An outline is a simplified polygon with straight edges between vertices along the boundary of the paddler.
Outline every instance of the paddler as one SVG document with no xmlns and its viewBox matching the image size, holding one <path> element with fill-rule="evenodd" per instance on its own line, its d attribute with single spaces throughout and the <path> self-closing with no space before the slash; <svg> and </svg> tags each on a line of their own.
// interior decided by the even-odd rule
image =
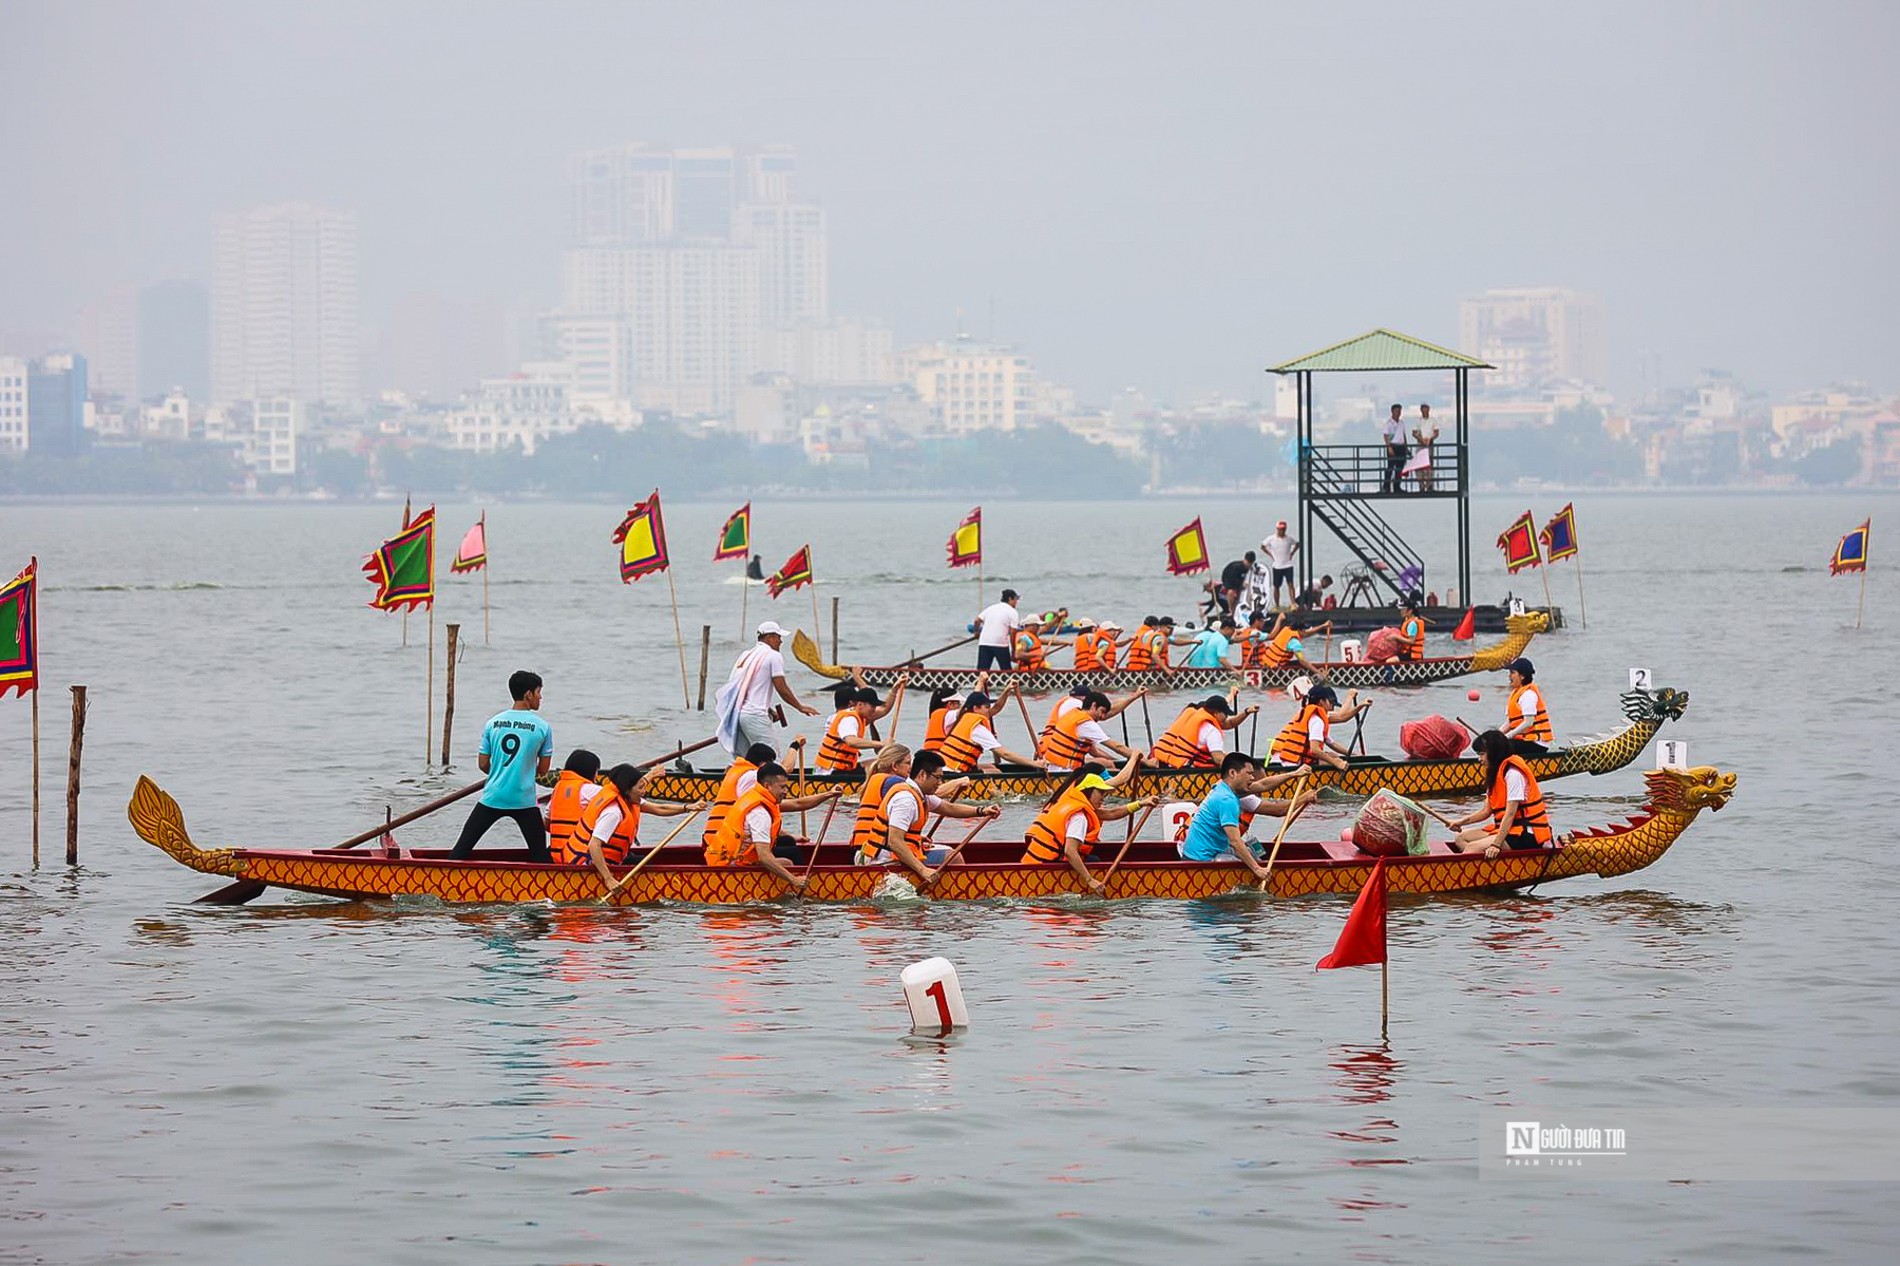
<svg viewBox="0 0 1900 1266">
<path fill-rule="evenodd" d="M 828 773 L 847 774 L 858 770 L 867 753 L 874 753 L 883 743 L 869 734 L 875 721 L 888 714 L 908 684 L 908 673 L 898 678 L 892 689 L 891 703 L 880 700 L 874 689 L 862 686 L 842 687 L 839 692 L 839 708 L 829 722 L 816 759 L 817 768 Z"/>
<path fill-rule="evenodd" d="M 1002 707 L 1008 692 L 1001 698 L 994 699 L 980 691 L 973 691 L 966 699 L 940 750 L 949 769 L 956 774 L 974 772 L 986 758 L 996 767 L 1004 760 L 1019 765 L 1036 765 L 1033 757 L 1027 758 L 1002 747 L 993 730 L 991 720 Z"/>
<path fill-rule="evenodd" d="M 1211 696 L 1201 702 L 1187 706 L 1156 742 L 1149 758 L 1152 765 L 1170 768 L 1214 768 L 1220 765 L 1225 750 L 1224 731 L 1237 728 L 1246 718 L 1258 712 L 1258 705 L 1252 705 L 1236 714 L 1226 697 Z"/>
<path fill-rule="evenodd" d="M 1079 683 L 1057 701 L 1050 711 L 1047 721 L 1038 734 L 1038 756 L 1043 762 L 1050 759 L 1045 747 L 1062 717 L 1084 707 L 1084 700 L 1095 691 L 1086 683 Z M 1119 703 L 1110 702 L 1107 714 L 1101 720 L 1112 719 L 1149 693 L 1145 686 Z M 1117 759 L 1125 760 L 1130 753 L 1128 749 L 1116 746 Z"/>
<path fill-rule="evenodd" d="M 1077 630 L 1073 643 L 1073 667 L 1079 672 L 1097 672 L 1112 669 L 1114 660 L 1114 638 L 1107 630 L 1108 624 L 1099 625 L 1091 619 L 1083 617 L 1073 621 Z"/>
<path fill-rule="evenodd" d="M 1102 621 L 1097 626 L 1096 650 L 1099 660 L 1099 668 L 1103 671 L 1112 671 L 1116 669 L 1119 650 L 1118 642 L 1123 629 L 1118 623 L 1111 619 Z"/>
<path fill-rule="evenodd" d="M 1144 671 L 1160 666 L 1165 668 L 1165 650 L 1157 656 L 1157 642 L 1160 637 L 1160 617 L 1150 615 L 1144 617 L 1141 625 L 1134 634 L 1127 653 L 1125 667 L 1130 671 Z"/>
<path fill-rule="evenodd" d="M 1181 665 L 1186 668 L 1233 668 L 1227 658 L 1238 635 L 1238 626 L 1231 616 L 1223 615 L 1198 632 L 1186 635 L 1185 640 L 1176 639 L 1176 643 L 1194 647 Z"/>
<path fill-rule="evenodd" d="M 1300 631 L 1290 623 L 1284 611 L 1276 613 L 1264 644 L 1259 652 L 1259 666 L 1269 669 L 1293 667 L 1308 675 L 1318 675 L 1318 670 L 1303 656 L 1304 646 Z"/>
<path fill-rule="evenodd" d="M 952 850 L 947 845 L 935 845 L 924 839 L 924 828 L 931 813 L 946 818 L 995 820 L 1002 814 L 999 804 L 981 808 L 955 803 L 936 794 L 944 786 L 945 765 L 940 753 L 913 753 L 906 747 L 893 743 L 880 751 L 868 773 L 851 840 L 858 846 L 858 865 L 886 865 L 896 861 L 926 885 L 935 879 Z"/>
<path fill-rule="evenodd" d="M 1201 862 L 1221 861 L 1230 855 L 1246 866 L 1256 879 L 1265 879 L 1268 872 L 1258 859 L 1259 845 L 1246 836 L 1254 816 L 1262 813 L 1292 821 L 1318 798 L 1316 790 L 1307 790 L 1291 801 L 1266 801 L 1261 792 L 1310 770 L 1262 777 L 1258 761 L 1244 753 L 1234 752 L 1224 756 L 1220 768 L 1220 779 L 1202 802 L 1177 850 L 1182 859 Z"/>
<path fill-rule="evenodd" d="M 598 791 L 600 760 L 596 754 L 586 749 L 576 749 L 567 759 L 555 782 L 548 800 L 542 804 L 541 811 L 550 841 L 557 843 L 565 840 L 579 820 L 581 810 Z"/>
<path fill-rule="evenodd" d="M 1114 785 L 1097 773 L 1090 773 L 1060 794 L 1050 806 L 1041 812 L 1025 833 L 1026 849 L 1020 860 L 1023 865 L 1065 862 L 1092 894 L 1103 895 L 1106 886 L 1092 874 L 1085 860 L 1098 842 L 1102 823 L 1127 817 L 1137 809 L 1159 803 L 1159 795 L 1104 809 L 1101 804 Z M 1136 757 L 1122 772 L 1131 774 L 1138 761 Z"/>
<path fill-rule="evenodd" d="M 643 771 L 628 763 L 612 767 L 596 792 L 580 810 L 579 818 L 566 837 L 554 841 L 553 862 L 563 865 L 590 864 L 610 889 L 615 881 L 610 867 L 624 865 L 637 840 L 638 825 L 644 813 L 671 817 L 693 812 L 706 807 L 707 801 L 688 803 L 644 800 L 644 789 L 657 770 L 650 768 Z"/>
<path fill-rule="evenodd" d="M 1506 725 L 1503 732 L 1517 755 L 1544 755 L 1555 738 L 1541 688 L 1534 685 L 1535 671 L 1531 660 L 1520 656 L 1506 666 L 1510 688 L 1506 709 Z"/>
<path fill-rule="evenodd" d="M 1418 610 L 1419 598 L 1409 593 L 1402 602 L 1401 619 L 1398 629 L 1399 637 L 1396 653 L 1384 662 L 1390 663 L 1415 662 L 1424 659 L 1425 635 L 1425 622 Z"/>
<path fill-rule="evenodd" d="M 1065 607 L 1042 613 L 1037 619 L 1023 622 L 1015 632 L 1013 644 L 1013 667 L 1019 671 L 1038 671 L 1046 667 L 1049 648 L 1044 639 L 1058 632 L 1069 615 Z"/>
<path fill-rule="evenodd" d="M 1073 708 L 1059 707 L 1039 747 L 1039 756 L 1051 771 L 1072 771 L 1093 760 L 1127 760 L 1136 755 L 1131 749 L 1110 739 L 1101 724 L 1147 692 L 1143 689 L 1116 706 L 1102 692 L 1084 689 Z"/>
<path fill-rule="evenodd" d="M 702 831 L 702 846 L 710 846 L 714 835 L 727 812 L 740 796 L 757 783 L 757 770 L 767 763 L 777 760 L 777 753 L 769 744 L 757 743 L 748 748 L 742 757 L 735 757 L 723 775 Z M 803 807 L 808 809 L 830 797 L 844 794 L 844 789 L 835 789 L 794 801 L 788 806 L 794 810 Z M 806 739 L 799 735 L 788 746 L 793 752 L 805 748 Z"/>
<path fill-rule="evenodd" d="M 843 788 L 833 788 L 814 796 L 797 799 L 787 798 L 791 778 L 781 764 L 769 761 L 758 768 L 754 785 L 740 796 L 726 814 L 705 854 L 709 867 L 760 867 L 788 883 L 796 891 L 802 891 L 807 881 L 791 869 L 787 862 L 799 860 L 796 843 L 787 846 L 781 838 L 782 814 L 842 795 Z"/>
<path fill-rule="evenodd" d="M 1361 716 L 1371 707 L 1371 700 L 1358 700 L 1357 690 L 1349 692 L 1350 704 L 1341 708 L 1337 695 L 1331 686 L 1319 682 L 1310 688 L 1300 709 L 1276 737 L 1270 750 L 1270 758 L 1276 765 L 1291 767 L 1319 762 L 1341 770 L 1349 768 L 1349 750 L 1330 740 L 1330 727 Z"/>
<path fill-rule="evenodd" d="M 1513 750 L 1513 741 L 1501 731 L 1487 730 L 1473 740 L 1473 748 L 1485 759 L 1486 804 L 1465 817 L 1447 823 L 1455 829 L 1462 828 L 1450 847 L 1459 854 L 1481 850 L 1486 858 L 1497 858 L 1502 848 L 1523 849 L 1552 847 L 1553 837 L 1544 797 L 1526 761 Z"/>
<path fill-rule="evenodd" d="M 553 750 L 551 725 L 537 714 L 542 700 L 543 680 L 538 674 L 523 670 L 512 673 L 508 683 L 513 706 L 491 718 L 484 727 L 478 750 L 478 764 L 487 781 L 449 856 L 455 859 L 466 859 L 490 826 L 504 818 L 514 818 L 522 835 L 530 862 L 547 863 L 550 859 L 545 826 L 537 801 L 536 782 L 550 771 Z"/>
</svg>

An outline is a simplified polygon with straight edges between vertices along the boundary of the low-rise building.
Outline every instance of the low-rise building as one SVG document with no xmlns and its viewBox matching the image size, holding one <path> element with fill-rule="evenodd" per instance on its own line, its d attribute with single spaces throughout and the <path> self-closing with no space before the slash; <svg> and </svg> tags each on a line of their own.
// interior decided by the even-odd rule
<svg viewBox="0 0 1900 1266">
<path fill-rule="evenodd" d="M 0 451 L 20 453 L 27 451 L 30 444 L 29 418 L 27 401 L 28 381 L 28 367 L 26 361 L 16 358 L 0 358 Z"/>
<path fill-rule="evenodd" d="M 940 428 L 955 436 L 993 429 L 1014 430 L 1034 417 L 1035 376 L 1026 356 L 1010 346 L 977 342 L 961 334 L 957 339 L 905 349 L 898 357 L 898 378 L 913 385 L 917 398 L 932 409 Z"/>
</svg>

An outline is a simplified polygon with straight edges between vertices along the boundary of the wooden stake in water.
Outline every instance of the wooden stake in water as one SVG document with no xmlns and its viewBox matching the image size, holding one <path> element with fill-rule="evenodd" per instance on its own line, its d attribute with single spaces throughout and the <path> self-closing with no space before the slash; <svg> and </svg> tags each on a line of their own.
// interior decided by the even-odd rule
<svg viewBox="0 0 1900 1266">
<path fill-rule="evenodd" d="M 831 663 L 837 663 L 839 654 L 839 619 L 840 597 L 835 594 L 831 601 Z"/>
<path fill-rule="evenodd" d="M 748 619 L 747 614 L 750 586 L 752 582 L 749 574 L 750 560 L 743 567 L 741 576 L 742 590 L 741 630 L 739 637 L 740 645 L 745 646 L 748 642 Z"/>
<path fill-rule="evenodd" d="M 1863 540 L 1863 555 L 1860 579 L 1859 599 L 1857 606 L 1856 629 L 1861 629 L 1864 612 L 1864 603 L 1871 542 L 1871 517 L 1869 517 L 1867 530 Z"/>
<path fill-rule="evenodd" d="M 1584 586 L 1581 572 L 1580 555 L 1573 555 L 1572 560 L 1576 573 L 1579 596 L 1579 619 L 1580 627 L 1587 627 L 1587 615 L 1584 602 Z"/>
<path fill-rule="evenodd" d="M 455 685 L 459 623 L 448 623 L 447 628 L 447 662 L 445 688 L 445 706 L 442 727 L 441 752 L 441 765 L 445 769 L 449 766 L 451 755 L 452 727 L 455 708 Z"/>
<path fill-rule="evenodd" d="M 822 629 L 815 579 L 809 584 L 813 614 L 813 622 L 812 637 L 815 644 L 822 636 Z"/>
<path fill-rule="evenodd" d="M 696 710 L 704 712 L 709 668 L 711 625 L 702 625 L 701 655 L 700 660 Z"/>
<path fill-rule="evenodd" d="M 433 636 L 435 624 L 434 618 L 435 614 L 433 600 L 429 605 L 429 641 L 427 659 L 427 673 L 425 695 L 425 739 L 424 746 L 425 768 L 429 765 L 433 724 L 433 696 L 434 644 Z"/>
<path fill-rule="evenodd" d="M 1388 1039 L 1389 1029 L 1389 951 L 1381 961 L 1381 1032 L 1382 1040 Z"/>
<path fill-rule="evenodd" d="M 683 637 L 683 632 L 678 611 L 676 590 L 670 566 L 666 570 L 668 581 L 670 603 L 676 631 L 676 641 L 682 685 L 683 708 L 691 708 L 691 699 Z"/>
<path fill-rule="evenodd" d="M 87 709 L 87 686 L 75 685 L 70 688 L 73 696 L 71 742 L 69 756 L 67 803 L 66 860 L 68 865 L 76 865 L 78 860 L 78 810 L 80 790 L 83 738 Z"/>
</svg>

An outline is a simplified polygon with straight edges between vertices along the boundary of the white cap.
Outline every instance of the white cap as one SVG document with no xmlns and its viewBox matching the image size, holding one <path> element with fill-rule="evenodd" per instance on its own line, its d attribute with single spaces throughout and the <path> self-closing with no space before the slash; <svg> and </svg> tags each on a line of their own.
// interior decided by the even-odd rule
<svg viewBox="0 0 1900 1266">
<path fill-rule="evenodd" d="M 774 621 L 768 620 L 761 623 L 757 629 L 758 636 L 775 635 L 784 636 L 788 631 Z"/>
<path fill-rule="evenodd" d="M 1123 631 L 1123 627 L 1111 619 L 1102 621 L 1097 627 L 1106 630 Z"/>
</svg>

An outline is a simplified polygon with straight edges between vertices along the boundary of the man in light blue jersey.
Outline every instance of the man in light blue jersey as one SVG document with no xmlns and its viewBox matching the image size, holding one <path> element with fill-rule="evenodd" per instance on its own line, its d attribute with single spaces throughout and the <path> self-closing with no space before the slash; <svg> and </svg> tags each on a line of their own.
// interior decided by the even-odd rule
<svg viewBox="0 0 1900 1266">
<path fill-rule="evenodd" d="M 1267 800 L 1264 795 L 1289 779 L 1310 772 L 1306 769 L 1262 778 L 1258 762 L 1246 753 L 1228 753 L 1221 765 L 1220 778 L 1193 817 L 1185 837 L 1176 848 L 1185 860 L 1208 862 L 1227 860 L 1230 856 L 1245 865 L 1258 880 L 1268 877 L 1246 833 L 1256 813 L 1293 819 L 1318 798 L 1316 792 L 1306 790 L 1291 802 Z"/>
<path fill-rule="evenodd" d="M 1189 639 L 1194 647 L 1181 666 L 1192 668 L 1218 668 L 1233 667 L 1226 661 L 1238 629 L 1235 622 L 1230 616 L 1222 616 L 1217 625 L 1213 622 Z M 1177 637 L 1176 644 L 1187 644 Z"/>
<path fill-rule="evenodd" d="M 502 818 L 514 818 L 525 840 L 530 862 L 550 862 L 545 827 L 537 805 L 536 780 L 550 770 L 553 749 L 551 725 L 537 714 L 542 698 L 543 678 L 531 671 L 517 671 L 508 679 L 513 706 L 487 721 L 480 741 L 478 763 L 488 780 L 451 853 L 452 858 L 467 858 L 489 827 Z"/>
</svg>

